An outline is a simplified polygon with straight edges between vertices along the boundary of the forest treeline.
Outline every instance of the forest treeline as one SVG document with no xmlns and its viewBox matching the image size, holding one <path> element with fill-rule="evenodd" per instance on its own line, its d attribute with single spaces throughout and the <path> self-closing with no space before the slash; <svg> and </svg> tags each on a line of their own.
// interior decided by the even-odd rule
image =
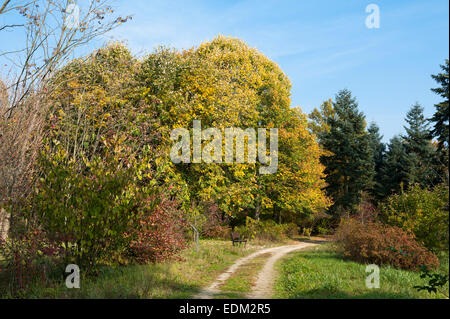
<svg viewBox="0 0 450 319">
<path fill-rule="evenodd" d="M 377 205 L 393 194 L 398 194 L 416 184 L 424 188 L 431 188 L 444 184 L 448 185 L 448 84 L 448 60 L 441 66 L 443 73 L 432 76 L 438 83 L 439 87 L 431 89 L 442 97 L 442 102 L 436 105 L 436 111 L 432 119 L 426 119 L 423 113 L 424 109 L 419 103 L 412 105 L 405 118 L 405 134 L 394 136 L 387 145 L 382 142 L 383 137 L 377 124 L 373 122 L 367 127 L 364 114 L 359 111 L 356 99 L 348 89 L 338 92 L 334 99 L 325 102 L 310 113 L 310 129 L 318 138 L 320 146 L 331 155 L 322 157 L 321 163 L 326 167 L 327 195 L 333 199 L 333 205 L 328 209 L 331 213 L 339 216 L 346 212 L 353 212 L 364 198 Z"/>
</svg>

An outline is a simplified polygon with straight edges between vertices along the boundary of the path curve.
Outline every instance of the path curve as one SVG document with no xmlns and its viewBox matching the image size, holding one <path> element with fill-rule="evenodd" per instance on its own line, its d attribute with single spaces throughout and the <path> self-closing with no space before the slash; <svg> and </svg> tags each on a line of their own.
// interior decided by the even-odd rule
<svg viewBox="0 0 450 319">
<path fill-rule="evenodd" d="M 275 263 L 281 258 L 285 255 L 291 252 L 309 247 L 319 245 L 312 243 L 299 243 L 301 244 L 286 246 L 278 247 L 279 249 L 275 250 L 274 254 L 268 259 L 263 267 L 259 273 L 256 281 L 251 293 L 247 294 L 247 298 L 252 299 L 268 299 L 272 297 L 273 293 L 273 288 L 276 278 L 276 272 L 274 268 Z"/>
<path fill-rule="evenodd" d="M 253 291 L 246 297 L 251 298 L 270 298 L 272 294 L 272 288 L 275 278 L 275 274 L 274 265 L 277 260 L 286 254 L 296 250 L 299 250 L 308 247 L 318 245 L 318 244 L 302 242 L 294 245 L 288 245 L 268 248 L 259 250 L 245 257 L 239 259 L 223 273 L 208 287 L 201 290 L 198 294 L 193 297 L 195 299 L 208 299 L 212 298 L 216 295 L 221 293 L 219 288 L 232 274 L 236 272 L 238 268 L 252 259 L 263 254 L 269 253 L 273 254 L 267 261 L 258 275 Z"/>
</svg>

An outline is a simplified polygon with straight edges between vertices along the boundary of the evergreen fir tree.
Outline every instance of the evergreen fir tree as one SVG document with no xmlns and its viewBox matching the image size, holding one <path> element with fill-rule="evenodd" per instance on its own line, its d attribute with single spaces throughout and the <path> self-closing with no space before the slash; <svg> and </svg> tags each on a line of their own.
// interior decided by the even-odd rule
<svg viewBox="0 0 450 319">
<path fill-rule="evenodd" d="M 365 117 L 362 112 L 358 112 L 358 105 L 356 101 L 352 96 L 350 90 L 341 90 L 336 96 L 333 106 L 335 114 L 327 119 L 327 123 L 329 127 L 329 131 L 323 133 L 321 140 L 323 149 L 330 151 L 332 155 L 323 157 L 322 161 L 326 168 L 327 193 L 333 199 L 334 205 L 330 208 L 330 212 L 339 215 L 345 212 L 351 213 L 360 202 L 363 191 L 370 189 L 374 172 L 374 162 L 372 149 L 370 145 L 370 140 L 366 128 Z"/>
<path fill-rule="evenodd" d="M 440 149 L 448 148 L 449 144 L 449 79 L 449 61 L 447 58 L 445 65 L 441 65 L 441 67 L 444 72 L 437 75 L 432 75 L 432 77 L 440 86 L 440 87 L 432 89 L 431 90 L 441 96 L 445 100 L 435 105 L 436 111 L 430 121 L 434 123 L 434 127 L 431 132 L 434 137 L 437 137 Z"/>
<path fill-rule="evenodd" d="M 383 136 L 380 133 L 379 127 L 372 121 L 368 129 L 370 145 L 373 153 L 374 167 L 375 173 L 374 171 L 373 186 L 371 192 L 373 199 L 377 200 L 377 201 L 382 199 L 384 195 L 383 186 L 382 175 L 383 177 L 382 170 L 385 159 L 385 153 L 386 145 L 382 141 Z"/>
<path fill-rule="evenodd" d="M 441 67 L 444 72 L 437 75 L 432 75 L 432 77 L 441 87 L 431 89 L 445 100 L 435 105 L 436 110 L 433 116 L 430 120 L 434 125 L 432 131 L 431 130 L 432 137 L 436 137 L 438 142 L 438 151 L 439 153 L 437 166 L 439 167 L 439 174 L 448 185 L 449 179 L 449 108 L 449 61 L 447 58 L 445 65 L 441 65 Z"/>
<path fill-rule="evenodd" d="M 422 107 L 417 103 L 415 103 L 407 114 L 406 119 L 408 126 L 405 126 L 406 134 L 403 138 L 403 140 L 409 161 L 408 166 L 408 184 L 419 183 L 423 186 L 431 186 L 436 183 L 439 178 L 438 173 L 438 169 L 436 165 L 436 149 L 430 138 L 430 131 L 428 127 L 428 123 L 424 116 Z"/>
<path fill-rule="evenodd" d="M 382 184 L 381 193 L 383 198 L 384 198 L 394 193 L 399 193 L 402 187 L 408 184 L 409 168 L 409 158 L 404 144 L 400 136 L 395 136 L 390 141 L 385 157 L 384 164 L 380 171 Z"/>
</svg>

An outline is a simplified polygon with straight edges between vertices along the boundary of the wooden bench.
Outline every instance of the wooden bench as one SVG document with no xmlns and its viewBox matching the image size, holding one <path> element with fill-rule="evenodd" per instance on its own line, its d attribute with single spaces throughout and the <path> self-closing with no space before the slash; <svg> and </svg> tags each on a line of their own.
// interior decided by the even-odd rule
<svg viewBox="0 0 450 319">
<path fill-rule="evenodd" d="M 239 245 L 243 243 L 246 247 L 247 240 L 242 235 L 242 238 L 238 232 L 232 232 L 231 235 L 231 239 L 234 247 L 236 243 Z"/>
</svg>

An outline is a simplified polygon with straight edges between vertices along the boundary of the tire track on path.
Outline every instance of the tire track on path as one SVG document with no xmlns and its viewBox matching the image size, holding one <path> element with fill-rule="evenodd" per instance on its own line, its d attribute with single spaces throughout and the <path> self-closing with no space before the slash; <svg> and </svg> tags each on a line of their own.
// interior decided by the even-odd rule
<svg viewBox="0 0 450 319">
<path fill-rule="evenodd" d="M 301 242 L 297 244 L 274 247 L 259 250 L 245 257 L 239 259 L 223 273 L 217 277 L 217 279 L 209 286 L 201 290 L 197 295 L 193 296 L 193 299 L 209 299 L 214 298 L 214 296 L 221 293 L 219 287 L 235 273 L 239 268 L 241 266 L 245 264 L 252 259 L 260 255 L 268 253 L 272 253 L 272 256 L 268 259 L 259 273 L 254 287 L 251 293 L 246 296 L 249 298 L 271 298 L 273 285 L 276 277 L 276 273 L 274 269 L 274 263 L 282 257 L 290 252 L 318 245 L 318 243 L 306 242 Z"/>
</svg>

